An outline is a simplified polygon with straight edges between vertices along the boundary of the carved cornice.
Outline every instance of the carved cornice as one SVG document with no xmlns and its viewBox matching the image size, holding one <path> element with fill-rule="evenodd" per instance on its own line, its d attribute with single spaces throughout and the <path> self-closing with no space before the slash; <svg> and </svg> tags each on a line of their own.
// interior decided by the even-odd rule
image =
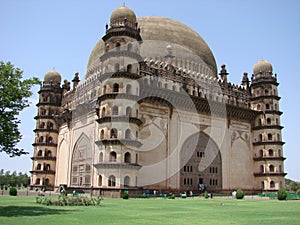
<svg viewBox="0 0 300 225">
<path fill-rule="evenodd" d="M 95 142 L 98 145 L 121 145 L 130 146 L 138 148 L 142 145 L 139 141 L 135 140 L 125 139 L 102 139 L 104 140 L 99 140 Z"/>
</svg>

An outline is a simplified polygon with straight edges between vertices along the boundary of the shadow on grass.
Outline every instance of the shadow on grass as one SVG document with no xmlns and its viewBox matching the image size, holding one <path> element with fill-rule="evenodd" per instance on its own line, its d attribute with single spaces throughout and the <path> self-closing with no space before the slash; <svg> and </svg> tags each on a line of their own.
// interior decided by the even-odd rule
<svg viewBox="0 0 300 225">
<path fill-rule="evenodd" d="M 67 210 L 55 209 L 46 207 L 36 206 L 0 206 L 0 217 L 13 217 L 32 216 L 52 215 L 57 214 L 65 214 L 70 213 L 75 211 L 72 210 Z"/>
</svg>

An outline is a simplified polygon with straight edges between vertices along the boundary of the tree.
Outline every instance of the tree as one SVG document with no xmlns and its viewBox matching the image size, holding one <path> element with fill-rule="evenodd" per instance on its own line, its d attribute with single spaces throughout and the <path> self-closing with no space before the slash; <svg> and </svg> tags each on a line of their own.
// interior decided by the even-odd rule
<svg viewBox="0 0 300 225">
<path fill-rule="evenodd" d="M 28 98 L 33 94 L 30 90 L 32 86 L 40 83 L 39 79 L 35 77 L 28 79 L 22 79 L 23 72 L 18 68 L 14 68 L 14 65 L 9 62 L 5 63 L 1 61 L 0 64 L 0 152 L 4 152 L 11 157 L 19 156 L 25 154 L 29 154 L 24 149 L 20 149 L 16 147 L 17 143 L 21 140 L 22 136 L 19 130 L 20 121 L 18 118 L 19 113 L 25 108 L 29 106 L 29 102 Z"/>
</svg>

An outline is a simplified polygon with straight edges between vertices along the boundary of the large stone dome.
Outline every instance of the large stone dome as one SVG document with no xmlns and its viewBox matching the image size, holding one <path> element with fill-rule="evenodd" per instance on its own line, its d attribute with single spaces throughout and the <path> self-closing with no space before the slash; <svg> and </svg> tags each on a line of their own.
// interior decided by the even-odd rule
<svg viewBox="0 0 300 225">
<path fill-rule="evenodd" d="M 256 75 L 260 73 L 271 73 L 273 72 L 273 68 L 271 63 L 266 60 L 263 60 L 263 59 L 259 61 L 254 65 L 253 72 L 253 74 Z"/>
<path fill-rule="evenodd" d="M 217 68 L 215 59 L 212 52 L 207 44 L 199 34 L 191 28 L 184 24 L 175 20 L 158 16 L 148 16 L 139 18 L 137 20 L 143 42 L 140 49 L 141 56 L 145 58 L 149 58 L 162 57 L 166 55 L 167 50 L 171 45 L 175 50 L 175 56 L 179 59 L 183 59 L 204 65 L 210 69 L 209 74 L 217 78 Z M 99 64 L 99 57 L 105 53 L 105 48 L 103 40 L 101 38 L 91 52 L 87 67 L 87 71 L 91 70 Z M 134 21 L 135 13 L 126 7 L 120 7 L 113 12 L 111 18 L 111 22 L 123 17 Z"/>
</svg>

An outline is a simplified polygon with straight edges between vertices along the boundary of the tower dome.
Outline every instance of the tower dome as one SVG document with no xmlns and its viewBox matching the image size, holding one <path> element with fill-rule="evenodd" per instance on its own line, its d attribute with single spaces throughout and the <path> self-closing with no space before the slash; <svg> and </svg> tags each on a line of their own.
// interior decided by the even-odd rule
<svg viewBox="0 0 300 225">
<path fill-rule="evenodd" d="M 122 23 L 126 20 L 128 20 L 126 21 L 132 24 L 134 24 L 138 21 L 137 20 L 135 13 L 129 8 L 125 6 L 121 6 L 113 11 L 110 18 L 110 26 L 113 26 L 117 24 Z"/>
<path fill-rule="evenodd" d="M 254 66 L 253 71 L 254 75 L 261 73 L 265 73 L 270 74 L 273 72 L 273 68 L 270 62 L 269 62 L 265 60 L 261 60 L 257 62 Z"/>
<path fill-rule="evenodd" d="M 45 83 L 60 84 L 61 82 L 61 76 L 58 72 L 54 70 L 51 70 L 47 72 L 44 76 L 44 81 Z"/>
</svg>

